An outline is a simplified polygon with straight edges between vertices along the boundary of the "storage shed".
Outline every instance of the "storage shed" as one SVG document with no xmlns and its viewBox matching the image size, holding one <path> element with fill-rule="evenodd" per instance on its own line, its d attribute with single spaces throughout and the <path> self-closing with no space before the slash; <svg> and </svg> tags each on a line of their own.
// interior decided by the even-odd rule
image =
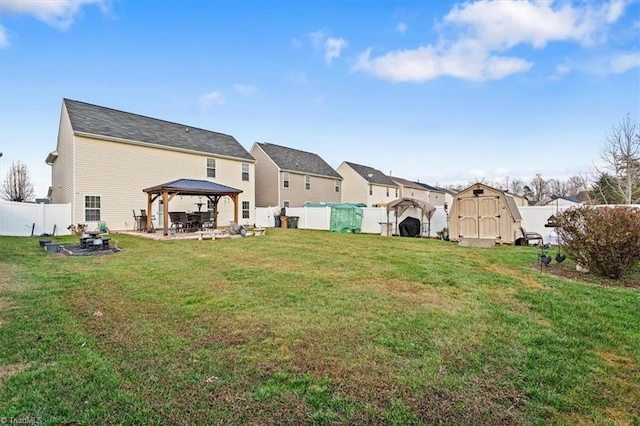
<svg viewBox="0 0 640 426">
<path fill-rule="evenodd" d="M 521 224 L 522 218 L 516 204 L 511 196 L 500 190 L 481 183 L 476 183 L 457 193 L 453 201 L 449 217 L 449 233 L 451 241 L 459 241 L 464 238 L 471 239 L 491 239 L 500 244 L 513 244 L 521 235 Z"/>
</svg>

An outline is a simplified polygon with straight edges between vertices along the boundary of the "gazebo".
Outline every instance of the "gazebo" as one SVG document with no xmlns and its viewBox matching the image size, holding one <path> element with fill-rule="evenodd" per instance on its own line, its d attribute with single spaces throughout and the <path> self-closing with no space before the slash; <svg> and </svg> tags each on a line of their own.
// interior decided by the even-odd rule
<svg viewBox="0 0 640 426">
<path fill-rule="evenodd" d="M 396 223 L 396 230 L 398 226 L 398 217 L 402 215 L 407 209 L 412 207 L 421 209 L 422 217 L 426 217 L 429 223 L 429 234 L 430 232 L 430 222 L 436 209 L 433 205 L 425 201 L 420 200 L 408 197 L 403 197 L 392 201 L 387 204 L 387 224 L 389 221 L 389 212 L 394 211 Z M 420 232 L 422 232 L 422 220 L 420 220 Z M 389 235 L 389 228 L 387 228 L 387 235 Z"/>
<path fill-rule="evenodd" d="M 152 219 L 152 209 L 153 203 L 158 197 L 162 197 L 162 200 L 165 207 L 163 214 L 163 235 L 168 236 L 169 208 L 169 203 L 176 195 L 191 196 L 204 196 L 212 202 L 213 210 L 213 227 L 217 228 L 218 201 L 223 197 L 227 196 L 231 198 L 234 203 L 234 221 L 238 223 L 238 195 L 244 191 L 205 180 L 183 179 L 173 181 L 144 189 L 143 192 L 147 193 L 148 211 L 146 228 L 147 232 L 152 232 L 153 228 Z"/>
</svg>

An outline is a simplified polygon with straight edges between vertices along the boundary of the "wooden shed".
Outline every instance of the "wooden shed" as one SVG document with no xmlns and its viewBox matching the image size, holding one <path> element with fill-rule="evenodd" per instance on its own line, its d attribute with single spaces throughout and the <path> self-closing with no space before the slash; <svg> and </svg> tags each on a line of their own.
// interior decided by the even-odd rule
<svg viewBox="0 0 640 426">
<path fill-rule="evenodd" d="M 512 244 L 521 236 L 521 216 L 516 204 L 511 196 L 500 190 L 480 183 L 476 183 L 457 193 L 453 201 L 449 217 L 449 233 L 451 241 L 459 241 L 463 239 L 475 239 L 492 240 L 500 244 Z"/>
</svg>

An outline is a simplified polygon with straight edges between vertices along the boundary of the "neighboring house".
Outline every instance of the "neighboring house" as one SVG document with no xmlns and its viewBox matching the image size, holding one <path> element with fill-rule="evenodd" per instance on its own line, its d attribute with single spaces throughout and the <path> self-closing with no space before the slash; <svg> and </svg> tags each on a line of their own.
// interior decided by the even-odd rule
<svg viewBox="0 0 640 426">
<path fill-rule="evenodd" d="M 449 207 L 447 208 L 451 208 L 454 199 L 458 191 L 451 189 L 446 188 L 434 187 L 438 190 L 442 191 L 444 198 L 445 204 Z"/>
<path fill-rule="evenodd" d="M 342 198 L 342 202 L 347 203 L 363 203 L 370 207 L 381 205 L 385 205 L 389 202 L 400 197 L 400 188 L 391 178 L 380 171 L 374 168 L 345 161 L 341 163 L 337 170 L 339 174 L 343 177 Z"/>
<path fill-rule="evenodd" d="M 341 203 L 342 177 L 317 154 L 273 144 L 255 142 L 251 149 L 251 154 L 256 160 L 256 206 L 261 207 L 275 206 L 284 207 L 301 207 L 308 203 Z"/>
<path fill-rule="evenodd" d="M 253 223 L 255 203 L 255 160 L 232 136 L 68 99 L 63 100 L 56 150 L 47 155 L 46 163 L 52 167 L 52 184 L 50 196 L 53 203 L 72 203 L 71 224 L 85 223 L 91 229 L 97 227 L 98 222 L 104 221 L 111 230 L 134 229 L 133 209 L 139 215 L 141 209 L 147 209 L 147 197 L 143 189 L 180 179 L 193 179 L 206 180 L 241 190 L 238 205 L 239 223 Z M 192 211 L 211 207 L 211 202 L 204 197 L 173 197 L 169 204 L 170 211 Z M 218 224 L 226 224 L 234 218 L 234 203 L 223 196 L 218 206 Z M 162 222 L 164 207 L 160 198 L 153 203 L 154 227 L 164 226 Z M 65 227 L 70 224 L 58 224 Z"/>
<path fill-rule="evenodd" d="M 427 201 L 431 204 L 435 206 L 440 206 L 444 205 L 447 200 L 447 196 L 446 190 L 433 186 L 418 182 L 414 182 L 416 183 L 424 188 L 427 192 Z M 446 205 L 451 206 L 451 202 L 453 201 L 453 197 L 451 195 L 451 201 Z"/>
<path fill-rule="evenodd" d="M 425 201 L 435 206 L 442 205 L 444 204 L 444 193 L 434 187 L 418 182 L 411 181 L 398 177 L 391 176 L 392 180 L 400 187 L 400 197 L 407 197 L 416 199 L 421 201 Z"/>
<path fill-rule="evenodd" d="M 562 206 L 576 206 L 584 204 L 584 203 L 574 197 L 570 196 L 564 196 L 552 195 L 548 201 L 543 205 Z"/>
</svg>

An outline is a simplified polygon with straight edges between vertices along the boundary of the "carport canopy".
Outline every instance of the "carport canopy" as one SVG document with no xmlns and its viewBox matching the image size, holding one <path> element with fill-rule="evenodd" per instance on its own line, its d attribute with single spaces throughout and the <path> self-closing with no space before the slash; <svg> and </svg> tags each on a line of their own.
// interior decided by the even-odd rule
<svg viewBox="0 0 640 426">
<path fill-rule="evenodd" d="M 394 210 L 396 221 L 396 230 L 398 225 L 397 223 L 398 217 L 402 215 L 409 207 L 421 208 L 422 216 L 427 218 L 430 225 L 430 221 L 436 209 L 433 205 L 428 202 L 408 197 L 403 197 L 392 201 L 387 204 L 387 223 L 389 220 L 389 212 Z M 422 228 L 422 219 L 421 221 L 421 230 Z M 389 232 L 389 228 L 387 228 L 387 232 Z"/>
<path fill-rule="evenodd" d="M 152 210 L 153 202 L 161 196 L 165 207 L 163 213 L 163 235 L 168 236 L 169 208 L 169 203 L 176 195 L 189 196 L 204 196 L 212 202 L 213 210 L 213 227 L 217 227 L 218 202 L 222 197 L 227 196 L 234 202 L 234 221 L 238 223 L 238 195 L 244 191 L 205 180 L 183 179 L 177 180 L 144 189 L 143 192 L 147 193 L 148 205 L 148 209 L 146 229 L 148 233 L 153 231 L 152 216 Z"/>
</svg>

